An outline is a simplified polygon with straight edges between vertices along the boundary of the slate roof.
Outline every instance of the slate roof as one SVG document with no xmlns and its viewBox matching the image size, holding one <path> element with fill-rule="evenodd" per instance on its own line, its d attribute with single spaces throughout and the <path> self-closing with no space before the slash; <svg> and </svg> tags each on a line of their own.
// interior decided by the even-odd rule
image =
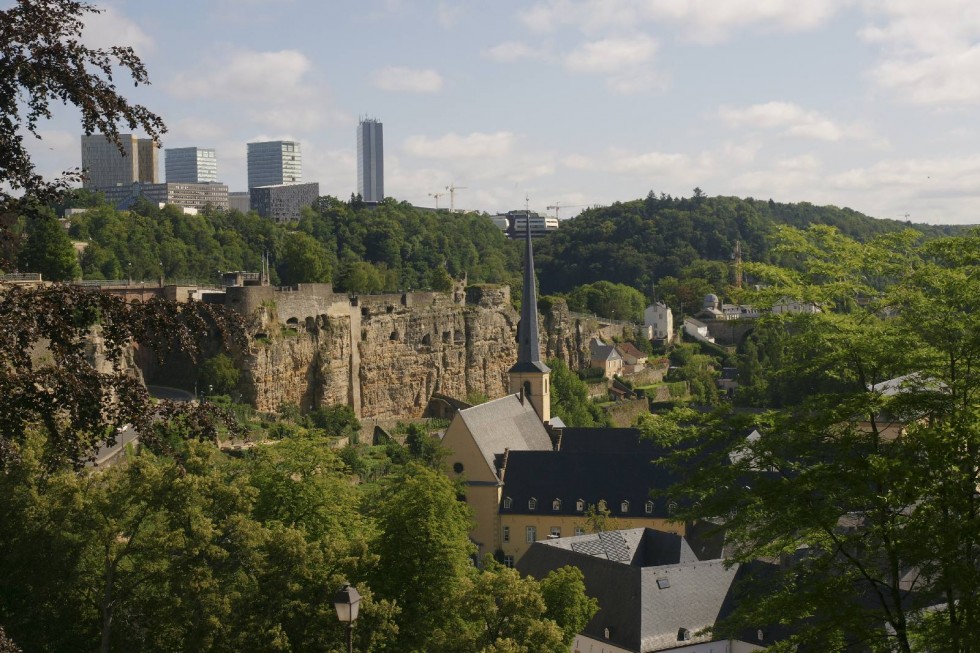
<svg viewBox="0 0 980 653">
<path fill-rule="evenodd" d="M 503 497 L 512 499 L 508 508 L 503 500 L 500 506 L 500 514 L 583 515 L 590 504 L 597 505 L 604 499 L 611 516 L 629 518 L 668 518 L 672 513 L 670 502 L 662 497 L 651 498 L 650 489 L 664 490 L 678 480 L 671 471 L 652 462 L 663 454 L 653 442 L 641 438 L 637 429 L 583 429 L 572 428 L 563 430 L 559 451 L 525 450 L 512 449 L 506 462 Z M 535 510 L 528 508 L 531 498 L 537 500 Z M 653 501 L 652 512 L 646 512 L 647 501 Z M 622 501 L 628 502 L 628 511 L 622 512 Z M 583 510 L 577 509 L 580 500 Z"/>
<path fill-rule="evenodd" d="M 620 355 L 616 350 L 615 346 L 606 344 L 594 339 L 590 344 L 590 355 L 592 360 L 604 360 L 602 361 L 622 359 Z"/>
<path fill-rule="evenodd" d="M 490 468 L 496 469 L 495 456 L 503 454 L 505 450 L 516 451 L 552 451 L 552 442 L 543 424 L 529 401 L 522 402 L 516 394 L 507 396 L 459 411 L 458 416 L 462 419 Z"/>
<path fill-rule="evenodd" d="M 722 560 L 698 560 L 683 537 L 650 529 L 630 529 L 596 534 L 536 542 L 516 565 L 522 573 L 541 578 L 551 571 L 566 565 L 577 566 L 584 574 L 587 594 L 598 598 L 600 609 L 582 632 L 586 635 L 632 651 L 657 651 L 708 640 L 695 635 L 700 629 L 714 624 L 726 603 L 739 566 L 727 570 Z M 692 640 L 684 642 L 678 639 L 680 628 L 689 630 Z M 605 638 L 605 628 L 611 629 L 609 639 Z"/>
</svg>

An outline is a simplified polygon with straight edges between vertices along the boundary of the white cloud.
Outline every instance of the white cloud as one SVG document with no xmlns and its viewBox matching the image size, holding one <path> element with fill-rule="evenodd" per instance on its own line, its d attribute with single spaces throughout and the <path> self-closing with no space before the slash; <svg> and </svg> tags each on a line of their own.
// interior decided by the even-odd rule
<svg viewBox="0 0 980 653">
<path fill-rule="evenodd" d="M 767 129 L 777 129 L 788 135 L 827 141 L 838 141 L 844 137 L 845 131 L 829 119 L 815 111 L 808 111 L 793 103 L 773 101 L 741 108 L 723 107 L 719 110 L 720 117 L 731 126 L 744 126 Z"/>
<path fill-rule="evenodd" d="M 423 93 L 435 93 L 441 90 L 443 85 L 443 79 L 439 73 L 431 69 L 416 69 L 395 66 L 384 68 L 374 73 L 374 85 L 385 91 Z"/>
<path fill-rule="evenodd" d="M 793 31 L 811 29 L 824 24 L 843 6 L 849 4 L 849 0 L 764 0 L 726 0 L 722 2 L 713 0 L 545 0 L 520 13 L 520 17 L 525 26 L 536 31 L 551 31 L 564 26 L 572 26 L 587 34 L 611 28 L 635 27 L 644 23 L 659 24 L 666 23 L 677 26 L 685 37 L 695 41 L 712 42 L 727 38 L 734 31 L 754 26 Z"/>
<path fill-rule="evenodd" d="M 879 85 L 895 91 L 902 98 L 914 103 L 942 105 L 959 104 L 975 104 L 980 102 L 980 5 L 970 0 L 934 0 L 928 3 L 905 0 L 866 0 L 865 7 L 872 22 L 858 33 L 863 40 L 881 47 L 881 57 L 870 73 L 871 79 Z"/>
<path fill-rule="evenodd" d="M 215 98 L 252 101 L 278 97 L 295 98 L 305 94 L 304 82 L 312 67 L 311 61 L 302 53 L 296 50 L 267 51 L 235 50 L 223 56 L 223 60 L 217 63 L 189 73 L 178 73 L 168 87 L 171 93 L 182 99 L 201 98 Z"/>
<path fill-rule="evenodd" d="M 610 74 L 618 72 L 648 63 L 656 53 L 657 43 L 651 38 L 643 34 L 632 37 L 624 38 L 610 38 L 586 43 L 565 57 L 565 64 L 568 69 L 577 72 Z"/>
<path fill-rule="evenodd" d="M 86 45 L 97 48 L 108 48 L 114 46 L 131 46 L 138 55 L 144 56 L 155 49 L 154 40 L 138 25 L 123 15 L 111 5 L 100 5 L 98 14 L 89 14 L 85 19 L 85 26 L 83 30 L 83 39 Z"/>
<path fill-rule="evenodd" d="M 521 42 L 504 42 L 487 49 L 483 53 L 486 58 L 503 63 L 511 63 L 522 60 L 545 59 L 549 55 L 542 49 L 538 49 Z"/>
<path fill-rule="evenodd" d="M 443 159 L 462 158 L 498 158 L 506 156 L 511 153 L 515 140 L 514 134 L 505 130 L 492 133 L 475 132 L 462 136 L 452 132 L 434 140 L 424 136 L 412 136 L 406 139 L 404 149 L 410 154 L 418 157 Z"/>
</svg>

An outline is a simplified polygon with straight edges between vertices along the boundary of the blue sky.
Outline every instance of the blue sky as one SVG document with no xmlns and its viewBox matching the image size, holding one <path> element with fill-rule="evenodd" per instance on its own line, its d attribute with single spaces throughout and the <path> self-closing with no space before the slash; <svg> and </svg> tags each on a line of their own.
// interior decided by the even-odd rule
<svg viewBox="0 0 980 653">
<path fill-rule="evenodd" d="M 576 0 L 507 1 L 308 0 L 94 0 L 106 12 L 90 21 L 85 38 L 95 45 L 132 44 L 148 66 L 152 85 L 138 90 L 121 82 L 122 91 L 162 115 L 169 128 L 163 147 L 216 147 L 220 178 L 234 190 L 246 189 L 245 142 L 289 137 L 303 142 L 304 180 L 320 182 L 321 193 L 347 198 L 356 187 L 356 124 L 361 114 L 384 122 L 386 194 L 420 205 L 433 205 L 432 194 L 456 184 L 456 208 L 493 212 L 523 207 L 526 195 L 533 210 L 560 203 L 566 219 L 586 206 L 642 197 L 650 190 L 688 196 L 696 185 L 707 193 L 847 206 L 874 216 L 937 223 L 980 223 L 980 135 L 976 118 L 980 95 L 980 3 L 967 0 Z M 77 115 L 67 108 L 42 127 L 45 141 L 34 146 L 40 170 L 48 175 L 80 164 Z"/>
</svg>

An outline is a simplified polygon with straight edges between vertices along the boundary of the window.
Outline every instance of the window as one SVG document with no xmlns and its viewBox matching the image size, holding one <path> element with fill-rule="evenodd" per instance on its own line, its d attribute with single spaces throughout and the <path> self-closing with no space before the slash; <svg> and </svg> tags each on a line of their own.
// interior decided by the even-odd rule
<svg viewBox="0 0 980 653">
<path fill-rule="evenodd" d="M 505 544 L 510 542 L 510 526 L 502 526 L 502 540 Z"/>
<path fill-rule="evenodd" d="M 585 508 L 585 504 L 584 500 L 580 499 L 576 501 L 576 511 L 580 512 L 584 512 Z"/>
<path fill-rule="evenodd" d="M 503 509 L 510 509 L 512 505 L 512 499 L 509 497 L 505 497 L 503 500 L 502 505 Z"/>
<path fill-rule="evenodd" d="M 673 501 L 669 501 L 667 505 L 668 511 L 669 514 L 673 514 L 676 512 L 677 508 L 677 503 Z"/>
<path fill-rule="evenodd" d="M 629 502 L 625 500 L 621 502 L 620 509 L 621 513 L 628 513 L 629 509 Z"/>
<path fill-rule="evenodd" d="M 552 526 L 550 530 L 550 537 L 553 538 L 560 538 L 561 536 L 561 528 L 556 526 Z"/>
<path fill-rule="evenodd" d="M 508 568 L 513 568 L 514 566 L 514 557 L 511 555 L 505 555 L 504 558 L 504 565 Z"/>
<path fill-rule="evenodd" d="M 552 507 L 554 512 L 555 511 L 560 511 L 561 509 L 561 500 L 556 498 L 553 502 Z"/>
<path fill-rule="evenodd" d="M 580 536 L 585 535 L 585 530 L 584 528 L 580 526 L 576 526 L 574 530 L 575 537 L 576 536 Z"/>
<path fill-rule="evenodd" d="M 606 511 L 607 509 L 607 505 L 605 500 L 604 499 L 600 499 L 598 503 L 598 510 L 601 511 Z"/>
<path fill-rule="evenodd" d="M 645 505 L 645 513 L 649 515 L 653 513 L 654 506 L 654 502 L 652 501 L 647 501 Z"/>
<path fill-rule="evenodd" d="M 537 499 L 532 497 L 528 502 L 528 509 L 532 511 L 536 510 L 537 504 Z"/>
<path fill-rule="evenodd" d="M 464 470 L 464 465 L 460 462 L 455 462 L 453 466 L 453 469 L 455 473 L 459 474 L 463 472 Z"/>
<path fill-rule="evenodd" d="M 526 526 L 526 543 L 534 543 L 536 540 L 536 526 Z"/>
</svg>

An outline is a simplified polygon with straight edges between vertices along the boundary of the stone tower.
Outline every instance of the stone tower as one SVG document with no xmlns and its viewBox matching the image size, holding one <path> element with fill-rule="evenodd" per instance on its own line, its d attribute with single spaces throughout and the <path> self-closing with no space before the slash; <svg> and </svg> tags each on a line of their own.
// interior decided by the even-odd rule
<svg viewBox="0 0 980 653">
<path fill-rule="evenodd" d="M 523 393 L 523 397 L 529 400 L 542 421 L 546 423 L 550 421 L 550 368 L 541 361 L 536 293 L 530 225 L 529 219 L 526 225 L 526 248 L 525 253 L 521 317 L 518 330 L 518 360 L 509 371 L 509 387 L 511 393 Z"/>
</svg>

